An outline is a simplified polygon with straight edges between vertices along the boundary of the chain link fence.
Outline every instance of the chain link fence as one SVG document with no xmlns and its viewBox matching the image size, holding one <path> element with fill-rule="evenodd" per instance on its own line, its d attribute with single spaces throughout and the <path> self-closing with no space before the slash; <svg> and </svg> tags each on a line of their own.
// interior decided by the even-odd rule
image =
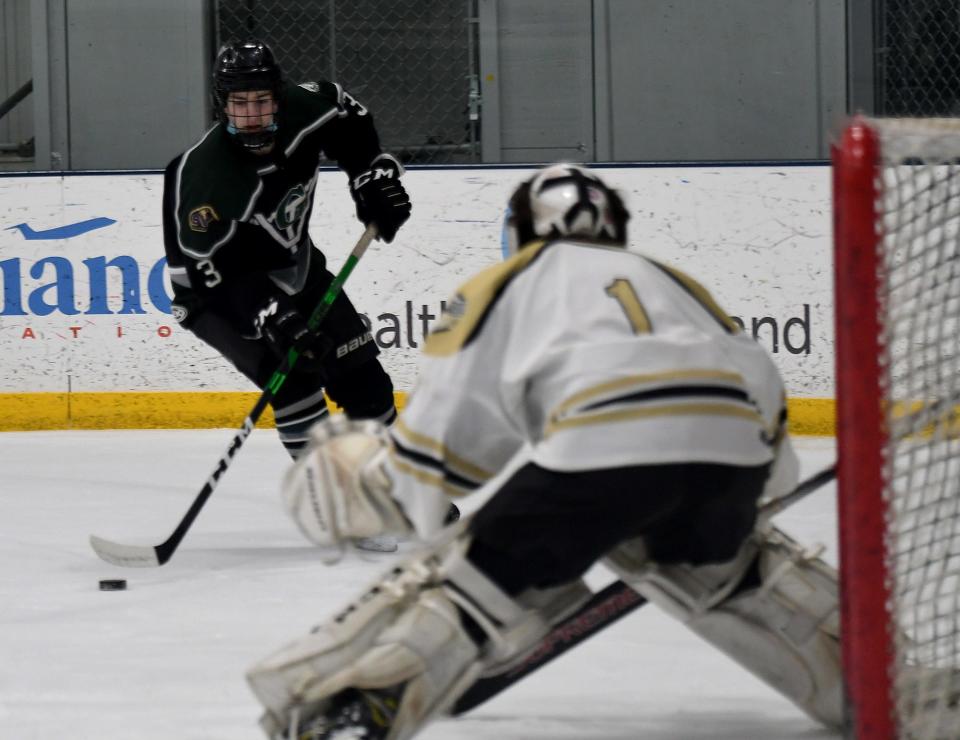
<svg viewBox="0 0 960 740">
<path fill-rule="evenodd" d="M 878 114 L 890 116 L 960 116 L 960 2 L 956 0 L 877 0 L 877 41 L 876 55 Z"/>
<path fill-rule="evenodd" d="M 270 44 L 288 79 L 297 82 L 322 79 L 338 82 L 373 113 L 383 148 L 407 163 L 467 163 L 480 161 L 476 0 L 219 0 L 216 4 L 216 44 L 256 37 Z"/>
</svg>

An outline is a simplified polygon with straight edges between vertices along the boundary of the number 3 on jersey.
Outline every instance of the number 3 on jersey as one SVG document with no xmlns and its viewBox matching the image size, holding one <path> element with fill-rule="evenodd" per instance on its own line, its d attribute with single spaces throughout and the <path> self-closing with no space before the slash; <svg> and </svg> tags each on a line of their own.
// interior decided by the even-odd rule
<svg viewBox="0 0 960 740">
<path fill-rule="evenodd" d="M 607 294 L 619 303 L 635 334 L 651 333 L 651 323 L 643 306 L 631 283 L 625 278 L 617 278 L 604 290 Z"/>
<path fill-rule="evenodd" d="M 197 262 L 197 269 L 206 276 L 204 283 L 207 287 L 213 287 L 219 284 L 222 280 L 220 273 L 216 270 L 212 261 L 208 259 Z"/>
</svg>

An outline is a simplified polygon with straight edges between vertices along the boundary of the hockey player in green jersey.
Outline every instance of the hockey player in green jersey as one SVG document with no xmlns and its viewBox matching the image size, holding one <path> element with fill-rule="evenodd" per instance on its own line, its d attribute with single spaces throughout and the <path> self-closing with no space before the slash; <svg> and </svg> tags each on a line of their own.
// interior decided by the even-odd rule
<svg viewBox="0 0 960 740">
<path fill-rule="evenodd" d="M 486 484 L 490 497 L 459 531 L 447 531 L 423 553 L 394 568 L 333 618 L 251 668 L 247 680 L 266 709 L 263 725 L 272 739 L 362 737 L 372 740 L 405 740 L 448 710 L 479 677 L 509 671 L 537 646 L 539 640 L 591 596 L 582 576 L 598 560 L 615 570 L 622 580 L 825 724 L 839 725 L 842 712 L 835 570 L 767 522 L 758 523 L 757 501 L 793 490 L 799 467 L 787 433 L 784 384 L 770 356 L 723 312 L 699 282 L 628 247 L 626 210 L 619 196 L 589 169 L 558 164 L 534 174 L 511 197 L 508 230 L 511 256 L 463 284 L 426 341 L 416 392 L 392 428 L 334 418 L 315 427 L 304 454 L 287 473 L 281 490 L 286 507 L 307 537 L 328 549 L 342 548 L 344 536 L 413 531 L 425 538 L 438 529 L 448 495 L 466 494 Z"/>
<path fill-rule="evenodd" d="M 165 250 L 174 293 L 173 314 L 179 323 L 215 349 L 262 389 L 292 346 L 301 356 L 272 402 L 280 440 L 294 458 L 306 443 L 308 427 L 328 414 L 324 392 L 354 418 L 390 423 L 396 418 L 392 381 L 377 359 L 377 345 L 345 292 L 338 295 L 317 334 L 309 332 L 307 321 L 334 278 L 308 232 L 321 158 L 333 161 L 346 173 L 359 220 L 376 226 L 381 240 L 390 243 L 411 212 L 411 202 L 400 180 L 404 168 L 393 156 L 382 152 L 370 112 L 336 83 L 325 81 L 293 84 L 285 80 L 270 48 L 259 40 L 224 45 L 214 62 L 213 89 L 218 122 L 194 145 L 167 165 L 164 178 L 163 219 Z M 357 542 L 367 549 L 397 549 L 392 537 Z"/>
<path fill-rule="evenodd" d="M 324 391 L 352 417 L 392 422 L 396 414 L 391 380 L 377 359 L 378 347 L 345 293 L 336 298 L 316 337 L 308 332 L 307 321 L 332 279 L 322 252 L 314 245 L 308 232 L 321 158 L 332 160 L 346 173 L 360 221 L 376 224 L 381 240 L 390 242 L 411 213 L 411 205 L 400 179 L 404 168 L 390 155 L 382 152 L 370 112 L 337 84 L 323 81 L 296 85 L 284 80 L 270 47 L 259 40 L 225 45 L 216 56 L 213 84 L 218 122 L 193 146 L 166 167 L 163 206 L 165 249 L 174 292 L 173 311 L 179 323 L 218 351 L 261 389 L 292 346 L 302 355 L 272 403 L 280 439 L 294 457 L 305 443 L 307 427 L 327 414 Z"/>
</svg>

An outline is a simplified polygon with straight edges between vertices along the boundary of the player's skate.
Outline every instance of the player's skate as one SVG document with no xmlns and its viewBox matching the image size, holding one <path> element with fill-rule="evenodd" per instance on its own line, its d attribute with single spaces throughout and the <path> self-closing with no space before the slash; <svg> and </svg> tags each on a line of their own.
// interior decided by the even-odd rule
<svg viewBox="0 0 960 740">
<path fill-rule="evenodd" d="M 398 538 L 390 535 L 381 535 L 372 537 L 356 539 L 353 544 L 359 549 L 372 552 L 396 552 L 398 549 Z M 455 504 L 451 503 L 444 521 L 444 526 L 449 526 L 457 522 L 460 518 L 460 510 Z"/>
<path fill-rule="evenodd" d="M 398 549 L 398 543 L 397 538 L 389 535 L 382 535 L 365 538 L 361 538 L 354 540 L 354 544 L 358 549 L 371 552 L 396 552 Z"/>
</svg>

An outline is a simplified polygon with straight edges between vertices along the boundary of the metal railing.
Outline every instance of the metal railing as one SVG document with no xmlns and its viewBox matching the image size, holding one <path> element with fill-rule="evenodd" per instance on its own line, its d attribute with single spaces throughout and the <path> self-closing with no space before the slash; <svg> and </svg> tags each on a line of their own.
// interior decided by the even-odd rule
<svg viewBox="0 0 960 740">
<path fill-rule="evenodd" d="M 33 80 L 31 79 L 19 88 L 0 104 L 0 120 L 11 111 L 33 91 Z M 13 154 L 19 157 L 26 158 L 30 158 L 34 156 L 34 140 L 31 136 L 29 140 L 18 143 L 10 143 L 0 142 L 0 154 Z"/>
</svg>

